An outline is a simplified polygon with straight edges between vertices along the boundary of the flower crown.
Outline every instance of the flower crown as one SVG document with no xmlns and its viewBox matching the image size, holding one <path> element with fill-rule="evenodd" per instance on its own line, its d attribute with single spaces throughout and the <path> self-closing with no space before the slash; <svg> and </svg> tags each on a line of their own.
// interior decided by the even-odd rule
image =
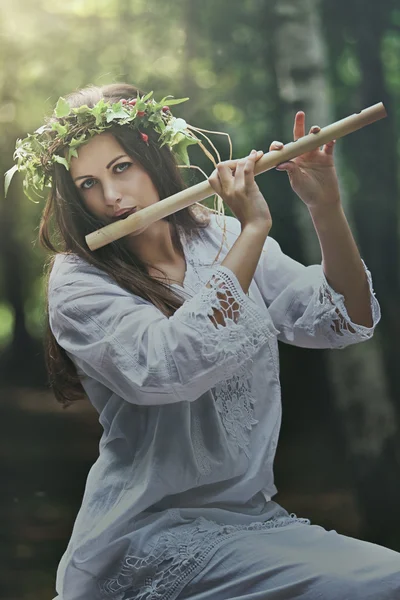
<svg viewBox="0 0 400 600">
<path fill-rule="evenodd" d="M 90 109 L 86 104 L 73 109 L 63 97 L 58 100 L 52 119 L 24 139 L 18 139 L 13 158 L 17 163 L 5 173 L 5 191 L 6 195 L 14 173 L 18 171 L 24 175 L 23 186 L 24 192 L 29 199 L 36 203 L 35 197 L 43 198 L 44 189 L 51 187 L 54 164 L 59 162 L 69 171 L 71 158 L 78 156 L 77 149 L 95 135 L 103 132 L 116 124 L 125 125 L 137 131 L 144 143 L 148 144 L 148 136 L 144 130 L 151 128 L 159 134 L 160 147 L 168 145 L 178 161 L 182 162 L 184 166 L 190 166 L 187 149 L 190 144 L 199 144 L 205 150 L 200 141 L 192 131 L 203 131 L 190 126 L 181 118 L 176 118 L 172 115 L 169 106 L 187 101 L 189 98 L 175 99 L 171 96 L 167 96 L 157 103 L 153 97 L 153 91 L 133 99 L 123 99 L 113 104 L 101 99 Z"/>
</svg>

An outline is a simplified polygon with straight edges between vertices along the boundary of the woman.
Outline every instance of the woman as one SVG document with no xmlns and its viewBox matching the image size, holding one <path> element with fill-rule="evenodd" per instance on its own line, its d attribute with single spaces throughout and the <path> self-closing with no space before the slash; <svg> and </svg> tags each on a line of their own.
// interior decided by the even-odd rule
<svg viewBox="0 0 400 600">
<path fill-rule="evenodd" d="M 254 179 L 254 165 L 263 153 L 253 151 L 245 160 L 221 162 L 208 181 L 236 216 L 223 218 L 198 204 L 188 207 L 91 253 L 84 235 L 132 212 L 141 210 L 184 188 L 174 156 L 181 158 L 194 135 L 172 116 L 170 109 L 129 85 L 117 84 L 100 88 L 87 88 L 58 102 L 55 117 L 36 133 L 42 149 L 25 140 L 19 147 L 19 167 L 28 182 L 25 190 L 51 188 L 39 231 L 42 244 L 57 253 L 49 266 L 47 364 L 55 395 L 65 406 L 86 394 L 98 413 L 103 430 L 98 457 L 88 475 L 84 496 L 69 543 L 58 568 L 56 587 L 59 600 L 103 599 L 130 600 L 316 599 L 351 598 L 390 599 L 400 592 L 400 554 L 382 547 L 340 535 L 290 514 L 274 501 L 273 463 L 281 420 L 278 347 L 277 340 L 309 348 L 339 348 L 370 339 L 380 318 L 379 304 L 373 294 L 370 274 L 361 259 L 342 209 L 333 160 L 334 142 L 280 166 L 288 172 L 293 189 L 307 205 L 321 245 L 323 264 L 305 267 L 282 253 L 277 242 L 269 236 L 272 221 L 268 206 Z M 294 124 L 295 140 L 305 134 L 304 113 L 298 112 Z M 54 216 L 59 248 L 51 242 L 50 218 Z M 277 150 L 283 145 L 275 141 L 269 148 Z"/>
</svg>

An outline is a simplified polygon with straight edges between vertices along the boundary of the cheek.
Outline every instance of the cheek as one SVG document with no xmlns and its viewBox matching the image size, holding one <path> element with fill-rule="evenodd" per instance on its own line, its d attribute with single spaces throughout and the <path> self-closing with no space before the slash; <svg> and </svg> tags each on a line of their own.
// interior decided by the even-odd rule
<svg viewBox="0 0 400 600">
<path fill-rule="evenodd" d="M 80 194 L 83 204 L 90 213 L 96 216 L 101 216 L 102 213 L 101 208 L 101 204 L 97 198 L 96 200 L 96 194 L 88 192 L 84 194 Z"/>
<path fill-rule="evenodd" d="M 135 190 L 138 196 L 144 199 L 148 203 L 153 203 L 159 200 L 159 195 L 156 188 L 147 173 L 141 173 L 137 178 L 135 184 Z"/>
</svg>

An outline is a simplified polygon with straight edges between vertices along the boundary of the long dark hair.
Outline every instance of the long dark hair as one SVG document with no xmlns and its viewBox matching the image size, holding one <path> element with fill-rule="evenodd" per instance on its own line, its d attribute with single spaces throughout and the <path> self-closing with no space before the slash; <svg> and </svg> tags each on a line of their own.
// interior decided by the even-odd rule
<svg viewBox="0 0 400 600">
<path fill-rule="evenodd" d="M 39 243 L 52 253 L 44 268 L 46 287 L 46 307 L 47 315 L 44 342 L 45 359 L 50 385 L 58 402 L 66 408 L 76 401 L 86 396 L 78 376 L 75 366 L 64 350 L 57 342 L 50 328 L 48 310 L 48 281 L 57 253 L 75 254 L 94 266 L 101 269 L 116 281 L 119 286 L 151 302 L 167 316 L 171 316 L 183 303 L 182 298 L 161 282 L 149 275 L 146 264 L 133 254 L 124 237 L 93 252 L 89 250 L 85 241 L 85 235 L 104 226 L 106 222 L 91 214 L 85 206 L 69 173 L 61 164 L 55 164 L 51 190 L 42 214 L 39 231 Z M 147 146 L 140 138 L 138 132 L 123 126 L 117 125 L 109 130 L 131 158 L 139 162 L 151 178 L 162 200 L 186 187 L 170 149 L 157 143 L 158 133 L 147 130 L 149 137 Z M 120 83 L 100 87 L 90 86 L 66 96 L 69 104 L 74 107 L 85 105 L 92 107 L 102 98 L 113 103 L 123 99 L 131 98 L 144 92 L 130 84 Z M 209 211 L 200 205 L 193 205 L 164 218 L 171 224 L 173 240 L 176 250 L 183 252 L 177 229 L 179 225 L 187 235 L 199 235 L 198 230 L 209 225 Z"/>
</svg>

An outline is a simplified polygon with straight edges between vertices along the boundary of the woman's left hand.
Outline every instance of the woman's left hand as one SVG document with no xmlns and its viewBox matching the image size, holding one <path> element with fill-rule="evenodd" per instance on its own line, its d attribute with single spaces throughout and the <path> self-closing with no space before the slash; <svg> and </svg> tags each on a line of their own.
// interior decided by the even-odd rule
<svg viewBox="0 0 400 600">
<path fill-rule="evenodd" d="M 333 158 L 333 154 L 335 139 L 322 147 L 304 154 L 289 161 L 282 163 L 275 168 L 278 170 L 287 170 L 291 186 L 294 191 L 309 208 L 337 205 L 340 203 L 340 194 L 337 176 Z M 302 110 L 296 113 L 293 132 L 295 141 L 305 135 L 305 114 Z M 320 126 L 312 126 L 309 133 L 318 133 L 320 130 Z M 280 150 L 276 146 L 276 141 L 270 145 L 270 150 Z"/>
</svg>

